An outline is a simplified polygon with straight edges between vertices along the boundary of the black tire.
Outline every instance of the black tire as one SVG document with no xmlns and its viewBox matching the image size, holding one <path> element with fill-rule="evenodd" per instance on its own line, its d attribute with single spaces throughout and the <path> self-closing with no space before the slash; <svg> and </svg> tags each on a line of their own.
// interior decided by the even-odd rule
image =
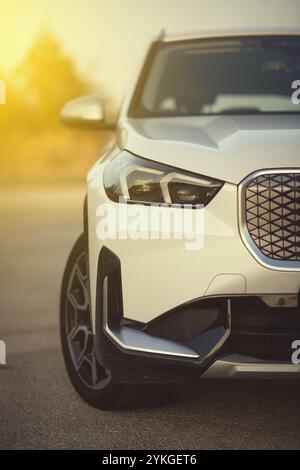
<svg viewBox="0 0 300 470">
<path fill-rule="evenodd" d="M 60 300 L 60 332 L 63 355 L 69 378 L 74 388 L 81 398 L 94 407 L 105 410 L 145 406 L 149 406 L 161 401 L 167 394 L 166 388 L 162 386 L 125 384 L 115 383 L 111 378 L 110 372 L 106 370 L 97 363 L 92 332 L 89 302 L 89 294 L 86 261 L 86 245 L 83 233 L 76 242 L 69 256 L 63 277 Z"/>
</svg>

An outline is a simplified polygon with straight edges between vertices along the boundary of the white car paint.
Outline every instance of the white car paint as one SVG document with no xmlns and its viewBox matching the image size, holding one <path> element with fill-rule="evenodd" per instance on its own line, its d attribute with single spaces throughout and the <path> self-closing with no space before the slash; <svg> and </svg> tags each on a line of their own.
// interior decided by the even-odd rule
<svg viewBox="0 0 300 470">
<path fill-rule="evenodd" d="M 98 256 L 104 244 L 121 259 L 124 314 L 126 318 L 146 323 L 181 304 L 206 296 L 283 294 L 298 295 L 300 288 L 300 270 L 272 269 L 259 262 L 243 241 L 240 231 L 238 187 L 246 177 L 259 170 L 300 168 L 300 116 L 282 115 L 180 117 L 131 119 L 127 114 L 133 90 L 126 99 L 119 118 L 117 141 L 118 145 L 105 152 L 91 170 L 88 176 L 89 263 L 92 317 L 95 331 Z M 118 240 L 108 240 L 104 242 L 97 237 L 97 207 L 102 203 L 117 204 L 109 200 L 103 186 L 103 173 L 106 165 L 124 149 L 143 158 L 170 165 L 202 175 L 223 180 L 226 184 L 204 210 L 205 229 L 203 250 L 187 251 L 180 240 Z M 239 375 L 244 369 L 250 373 L 258 367 L 233 363 Z M 274 366 L 271 372 L 284 372 L 282 368 Z M 260 370 L 264 372 L 269 368 L 260 363 Z M 228 375 L 235 375 L 230 368 Z"/>
</svg>

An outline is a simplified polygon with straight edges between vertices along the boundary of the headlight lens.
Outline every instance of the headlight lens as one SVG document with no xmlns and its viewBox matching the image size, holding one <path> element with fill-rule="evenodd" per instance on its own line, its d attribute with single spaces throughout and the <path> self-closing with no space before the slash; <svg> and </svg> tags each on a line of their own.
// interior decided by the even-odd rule
<svg viewBox="0 0 300 470">
<path fill-rule="evenodd" d="M 206 205 L 214 198 L 225 182 L 205 177 L 151 161 L 133 155 L 126 151 L 123 151 L 106 166 L 104 174 L 104 184 L 107 195 L 112 201 L 119 202 L 122 200 L 135 203 L 153 203 L 173 205 L 173 204 L 186 205 Z"/>
</svg>

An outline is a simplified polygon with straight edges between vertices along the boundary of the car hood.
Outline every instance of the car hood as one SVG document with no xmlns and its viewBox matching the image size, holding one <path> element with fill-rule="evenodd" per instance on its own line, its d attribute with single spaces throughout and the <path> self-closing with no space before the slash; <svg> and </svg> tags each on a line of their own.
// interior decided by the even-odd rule
<svg viewBox="0 0 300 470">
<path fill-rule="evenodd" d="M 121 147 L 139 156 L 175 166 L 187 170 L 237 184 L 252 172 L 262 169 L 300 167 L 300 115 L 274 115 L 182 117 L 135 119 L 127 119 L 121 123 L 119 133 L 119 140 Z"/>
</svg>

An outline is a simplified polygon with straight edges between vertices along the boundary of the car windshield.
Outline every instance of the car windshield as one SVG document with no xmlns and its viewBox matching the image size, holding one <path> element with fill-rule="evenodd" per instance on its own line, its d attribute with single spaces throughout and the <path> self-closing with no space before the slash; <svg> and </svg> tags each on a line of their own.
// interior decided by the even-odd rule
<svg viewBox="0 0 300 470">
<path fill-rule="evenodd" d="M 300 35 L 289 36 L 252 36 L 189 40 L 166 43 L 157 43 L 148 58 L 129 113 L 130 117 L 150 117 L 231 114 L 288 113 L 299 113 L 300 107 L 293 98 L 300 83 Z M 300 98 L 300 92 L 296 95 Z"/>
</svg>

